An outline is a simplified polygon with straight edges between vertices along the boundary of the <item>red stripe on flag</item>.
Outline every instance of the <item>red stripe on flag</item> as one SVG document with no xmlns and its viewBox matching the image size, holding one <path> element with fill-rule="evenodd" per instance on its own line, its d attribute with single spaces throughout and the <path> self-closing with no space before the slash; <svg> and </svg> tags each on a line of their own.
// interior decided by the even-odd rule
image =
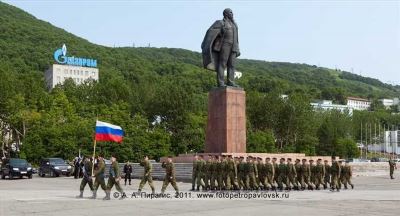
<svg viewBox="0 0 400 216">
<path fill-rule="evenodd" d="M 122 136 L 118 136 L 110 134 L 96 134 L 95 138 L 97 142 L 98 141 L 108 141 L 121 143 L 123 138 Z"/>
</svg>

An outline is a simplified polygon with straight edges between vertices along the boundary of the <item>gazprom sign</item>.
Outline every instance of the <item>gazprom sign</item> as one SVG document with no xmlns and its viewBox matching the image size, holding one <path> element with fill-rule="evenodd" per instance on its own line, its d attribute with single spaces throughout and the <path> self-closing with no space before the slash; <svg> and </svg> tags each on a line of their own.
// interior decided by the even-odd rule
<svg viewBox="0 0 400 216">
<path fill-rule="evenodd" d="M 97 67 L 97 61 L 96 59 L 92 59 L 82 58 L 72 56 L 72 57 L 67 56 L 67 49 L 65 44 L 63 44 L 62 48 L 58 49 L 54 52 L 54 57 L 55 61 L 61 64 L 65 64 L 77 66 L 86 67 Z"/>
</svg>

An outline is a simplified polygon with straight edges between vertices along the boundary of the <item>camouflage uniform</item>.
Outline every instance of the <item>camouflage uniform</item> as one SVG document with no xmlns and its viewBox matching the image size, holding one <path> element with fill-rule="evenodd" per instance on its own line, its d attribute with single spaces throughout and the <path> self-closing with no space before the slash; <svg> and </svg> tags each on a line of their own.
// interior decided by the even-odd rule
<svg viewBox="0 0 400 216">
<path fill-rule="evenodd" d="M 396 162 L 394 160 L 390 159 L 389 162 L 390 174 L 390 178 L 393 179 L 394 179 L 393 175 L 394 173 L 394 169 L 397 169 Z"/>
<path fill-rule="evenodd" d="M 264 165 L 265 169 L 265 182 L 264 180 L 265 189 L 269 190 L 270 189 L 274 186 L 274 176 L 275 172 L 273 164 L 271 162 L 267 161 Z"/>
<path fill-rule="evenodd" d="M 277 181 L 279 190 L 283 190 L 283 184 L 287 185 L 286 186 L 286 188 L 287 190 L 289 185 L 287 181 L 288 171 L 288 167 L 284 162 L 284 160 L 281 160 L 280 164 L 278 165 L 278 169 L 276 174 L 278 175 Z"/>
<path fill-rule="evenodd" d="M 147 182 L 148 182 L 150 187 L 152 191 L 152 193 L 155 193 L 155 189 L 153 183 L 152 176 L 151 171 L 152 173 L 152 164 L 147 160 L 143 160 L 139 165 L 144 167 L 144 174 L 141 180 L 139 187 L 139 191 L 141 191 L 146 183 Z"/>
<path fill-rule="evenodd" d="M 240 189 L 247 189 L 246 184 L 245 165 L 246 167 L 245 161 L 244 163 L 242 159 L 241 160 L 240 162 L 239 162 L 237 166 L 238 174 L 238 184 Z"/>
<path fill-rule="evenodd" d="M 245 171 L 246 175 L 246 188 L 249 189 L 257 189 L 257 187 L 256 178 L 259 176 L 256 176 L 257 174 L 258 173 L 256 163 L 255 165 L 253 161 L 250 161 L 246 163 L 246 167 Z"/>
<path fill-rule="evenodd" d="M 328 183 L 330 186 L 331 182 L 331 176 L 330 178 L 331 167 L 327 162 L 327 160 L 324 165 L 325 170 L 324 183 L 324 188 L 325 190 L 328 186 Z"/>
<path fill-rule="evenodd" d="M 201 185 L 202 189 L 205 189 L 205 185 L 203 181 L 204 179 L 204 172 L 203 174 L 204 170 L 204 167 L 206 163 L 205 162 L 201 157 L 197 162 L 197 190 L 199 190 Z"/>
<path fill-rule="evenodd" d="M 296 180 L 297 178 L 297 174 L 296 170 L 295 165 L 288 161 L 287 166 L 287 187 L 289 190 L 292 189 L 291 185 L 296 189 L 298 189 L 298 185 Z"/>
<path fill-rule="evenodd" d="M 302 189 L 305 189 L 307 184 L 307 188 L 312 190 L 313 188 L 313 186 L 311 182 L 310 183 L 311 172 L 309 164 L 303 162 L 301 166 L 301 175 L 302 173 L 301 183 Z"/>
<path fill-rule="evenodd" d="M 350 167 L 346 162 L 345 166 L 343 166 L 342 170 L 343 175 L 341 176 L 343 184 L 344 184 L 344 188 L 347 189 L 347 184 L 349 184 L 352 188 L 353 190 L 354 186 L 351 181 L 352 173 L 351 165 Z"/>
<path fill-rule="evenodd" d="M 325 169 L 324 165 L 319 162 L 321 161 L 318 161 L 317 164 L 314 169 L 315 170 L 314 174 L 315 182 L 316 189 L 319 190 L 321 184 L 324 185 L 324 189 L 325 187 L 324 179 L 325 175 Z"/>
<path fill-rule="evenodd" d="M 302 172 L 301 171 L 301 165 L 300 160 L 296 160 L 295 164 L 294 164 L 296 172 L 296 180 L 295 180 L 298 186 L 298 189 L 300 189 L 301 185 Z"/>
<path fill-rule="evenodd" d="M 116 188 L 118 192 L 119 192 L 122 194 L 124 193 L 119 183 L 120 178 L 120 174 L 118 162 L 117 161 L 113 161 L 115 162 L 112 162 L 109 173 L 109 176 L 107 184 L 107 189 L 108 197 L 110 196 L 110 192 L 113 186 L 115 185 Z"/>
<path fill-rule="evenodd" d="M 226 189 L 228 190 L 237 189 L 238 186 L 236 185 L 235 181 L 237 178 L 237 168 L 235 163 L 232 159 L 228 159 L 230 160 L 227 160 L 226 169 L 226 174 L 227 172 L 226 179 L 226 184 L 227 182 Z"/>
<path fill-rule="evenodd" d="M 198 173 L 197 172 L 197 163 L 198 159 L 196 158 L 197 159 L 193 160 L 192 169 L 192 190 L 195 190 L 196 181 Z"/>
<path fill-rule="evenodd" d="M 340 190 L 339 185 L 340 178 L 341 168 L 338 162 L 337 161 L 333 161 L 331 167 L 331 189 L 332 191 L 336 189 L 339 191 Z"/>
<path fill-rule="evenodd" d="M 218 190 L 223 190 L 225 186 L 224 187 L 223 180 L 224 175 L 223 172 L 223 165 L 221 160 L 218 160 L 216 163 L 216 170 L 217 176 Z"/>
<path fill-rule="evenodd" d="M 213 161 L 212 159 L 209 170 L 210 176 L 210 188 L 211 190 L 215 190 L 216 188 L 216 184 L 215 184 L 217 180 L 217 163 L 214 159 Z"/>
<path fill-rule="evenodd" d="M 105 183 L 104 177 L 105 169 L 105 164 L 103 160 L 104 159 L 99 159 L 95 167 L 94 173 L 95 179 L 93 187 L 93 194 L 92 198 L 95 199 L 96 199 L 97 195 L 97 191 L 99 186 L 106 192 L 107 191 L 107 187 Z"/>
<path fill-rule="evenodd" d="M 211 162 L 211 158 L 210 158 L 204 163 L 203 170 L 203 178 L 205 186 L 206 191 L 207 190 L 211 189 L 210 185 L 211 175 L 210 173 L 212 161 Z"/>
<path fill-rule="evenodd" d="M 82 198 L 83 196 L 84 189 L 86 185 L 87 183 L 92 192 L 94 190 L 93 186 L 92 177 L 91 179 L 92 169 L 93 164 L 90 160 L 86 160 L 83 167 L 83 177 L 81 181 L 80 188 L 80 195 L 77 197 Z"/>
<path fill-rule="evenodd" d="M 164 168 L 166 172 L 166 174 L 163 183 L 161 191 L 161 193 L 164 193 L 169 183 L 171 183 L 172 186 L 175 190 L 177 194 L 179 191 L 178 187 L 176 183 L 175 172 L 175 167 L 173 162 L 163 162 L 162 164 L 162 168 Z"/>
</svg>

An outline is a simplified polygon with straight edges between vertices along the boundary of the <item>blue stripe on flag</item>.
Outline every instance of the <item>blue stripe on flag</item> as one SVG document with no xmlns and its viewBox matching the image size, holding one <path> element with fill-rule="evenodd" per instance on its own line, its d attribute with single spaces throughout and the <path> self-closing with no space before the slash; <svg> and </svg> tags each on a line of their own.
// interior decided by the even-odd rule
<svg viewBox="0 0 400 216">
<path fill-rule="evenodd" d="M 96 129 L 96 134 L 110 134 L 118 136 L 123 136 L 123 131 L 118 129 L 114 129 L 109 127 L 105 127 L 97 126 Z"/>
</svg>

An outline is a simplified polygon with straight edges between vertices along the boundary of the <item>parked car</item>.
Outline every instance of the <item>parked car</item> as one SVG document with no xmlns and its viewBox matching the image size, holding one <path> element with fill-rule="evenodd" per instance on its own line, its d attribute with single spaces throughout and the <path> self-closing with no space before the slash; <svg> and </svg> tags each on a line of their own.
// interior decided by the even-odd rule
<svg viewBox="0 0 400 216">
<path fill-rule="evenodd" d="M 46 175 L 48 175 L 52 177 L 58 177 L 61 175 L 66 175 L 68 178 L 71 174 L 72 172 L 72 166 L 71 166 L 62 159 L 60 158 L 46 158 L 41 160 L 40 165 L 38 172 L 39 176 L 43 177 Z"/>
<path fill-rule="evenodd" d="M 375 157 L 371 159 L 371 162 L 388 162 L 388 159 L 386 158 L 377 158 Z"/>
<path fill-rule="evenodd" d="M 11 158 L 9 159 L 5 159 L 2 164 L 1 168 L 1 172 L 2 178 L 3 180 L 8 175 L 9 179 L 13 179 L 15 177 L 23 178 L 23 176 L 27 176 L 30 180 L 32 177 L 32 166 L 24 159 L 15 158 Z"/>
</svg>

